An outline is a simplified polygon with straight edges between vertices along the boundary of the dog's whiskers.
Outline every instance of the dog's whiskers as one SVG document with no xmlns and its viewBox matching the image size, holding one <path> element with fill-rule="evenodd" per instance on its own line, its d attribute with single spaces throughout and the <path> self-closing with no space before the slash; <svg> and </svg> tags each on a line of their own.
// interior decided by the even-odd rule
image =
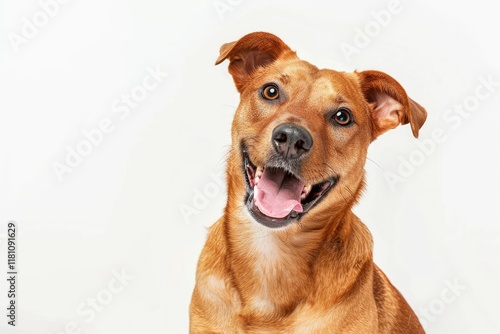
<svg viewBox="0 0 500 334">
<path fill-rule="evenodd" d="M 345 187 L 350 194 L 352 198 L 354 198 L 354 194 L 350 187 L 347 185 Z"/>
<path fill-rule="evenodd" d="M 323 165 L 330 169 L 332 172 L 334 176 L 338 176 L 339 175 L 332 166 L 331 167 L 328 163 L 324 162 L 323 161 Z"/>
</svg>

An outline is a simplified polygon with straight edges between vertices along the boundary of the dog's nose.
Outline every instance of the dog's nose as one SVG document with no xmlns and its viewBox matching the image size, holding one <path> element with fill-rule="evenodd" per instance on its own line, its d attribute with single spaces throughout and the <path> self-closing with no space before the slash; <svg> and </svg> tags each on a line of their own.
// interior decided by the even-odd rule
<svg viewBox="0 0 500 334">
<path fill-rule="evenodd" d="M 309 132 L 303 127 L 289 123 L 285 123 L 278 126 L 273 130 L 272 137 L 272 141 L 276 152 L 282 155 L 287 159 L 296 159 L 298 158 L 310 150 L 313 144 L 313 140 Z"/>
</svg>

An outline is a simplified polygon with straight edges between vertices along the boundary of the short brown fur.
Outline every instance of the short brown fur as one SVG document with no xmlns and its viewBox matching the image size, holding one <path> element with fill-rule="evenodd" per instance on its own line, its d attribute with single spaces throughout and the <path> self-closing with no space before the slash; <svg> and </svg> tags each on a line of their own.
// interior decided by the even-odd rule
<svg viewBox="0 0 500 334">
<path fill-rule="evenodd" d="M 401 124 L 410 123 L 415 138 L 426 118 L 426 110 L 409 98 L 399 83 L 385 73 L 374 71 L 347 73 L 318 68 L 298 58 L 294 52 L 276 36 L 266 33 L 252 33 L 235 42 L 222 45 L 217 64 L 229 58 L 229 69 L 241 98 L 232 126 L 232 144 L 227 167 L 228 199 L 224 214 L 210 229 L 208 239 L 200 257 L 190 309 L 190 333 L 400 333 L 411 334 L 424 332 L 415 314 L 402 296 L 373 262 L 371 234 L 351 209 L 360 197 L 364 184 L 364 165 L 369 144 L 381 134 Z M 252 218 L 245 204 L 247 193 L 244 173 L 242 145 L 246 147 L 249 158 L 256 166 L 264 166 L 273 150 L 270 138 L 273 128 L 285 122 L 299 125 L 309 131 L 313 139 L 313 147 L 300 162 L 300 177 L 308 184 L 314 184 L 334 175 L 338 182 L 314 207 L 297 221 L 280 228 L 271 228 L 261 225 Z M 348 107 L 354 119 L 353 125 L 346 127 L 333 126 L 327 115 L 340 107 Z M 270 81 L 277 84 L 283 97 L 277 104 L 262 100 L 261 87 Z"/>
</svg>

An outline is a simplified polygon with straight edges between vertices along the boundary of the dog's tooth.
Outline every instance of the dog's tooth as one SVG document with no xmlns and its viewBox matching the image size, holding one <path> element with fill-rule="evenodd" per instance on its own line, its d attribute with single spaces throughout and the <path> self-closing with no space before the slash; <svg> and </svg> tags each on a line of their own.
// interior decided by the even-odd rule
<svg viewBox="0 0 500 334">
<path fill-rule="evenodd" d="M 263 167 L 257 167 L 255 174 L 254 182 L 256 186 L 259 181 L 263 173 Z"/>
<path fill-rule="evenodd" d="M 302 191 L 301 196 L 301 200 L 303 200 L 308 196 L 312 189 L 312 185 L 305 185 Z"/>
<path fill-rule="evenodd" d="M 304 185 L 303 193 L 307 195 L 308 195 L 312 188 L 312 185 L 306 185 L 305 187 Z"/>
</svg>

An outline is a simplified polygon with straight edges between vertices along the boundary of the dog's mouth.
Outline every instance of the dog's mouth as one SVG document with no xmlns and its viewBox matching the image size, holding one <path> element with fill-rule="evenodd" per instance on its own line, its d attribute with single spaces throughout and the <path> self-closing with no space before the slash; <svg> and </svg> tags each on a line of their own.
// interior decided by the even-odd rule
<svg viewBox="0 0 500 334">
<path fill-rule="evenodd" d="M 268 227 L 282 227 L 300 219 L 305 214 L 315 206 L 337 182 L 337 177 L 333 177 L 321 182 L 314 184 L 307 184 L 291 172 L 282 167 L 268 166 L 257 166 L 252 163 L 246 150 L 243 148 L 244 171 L 247 188 L 246 205 L 249 211 L 256 221 Z"/>
</svg>

